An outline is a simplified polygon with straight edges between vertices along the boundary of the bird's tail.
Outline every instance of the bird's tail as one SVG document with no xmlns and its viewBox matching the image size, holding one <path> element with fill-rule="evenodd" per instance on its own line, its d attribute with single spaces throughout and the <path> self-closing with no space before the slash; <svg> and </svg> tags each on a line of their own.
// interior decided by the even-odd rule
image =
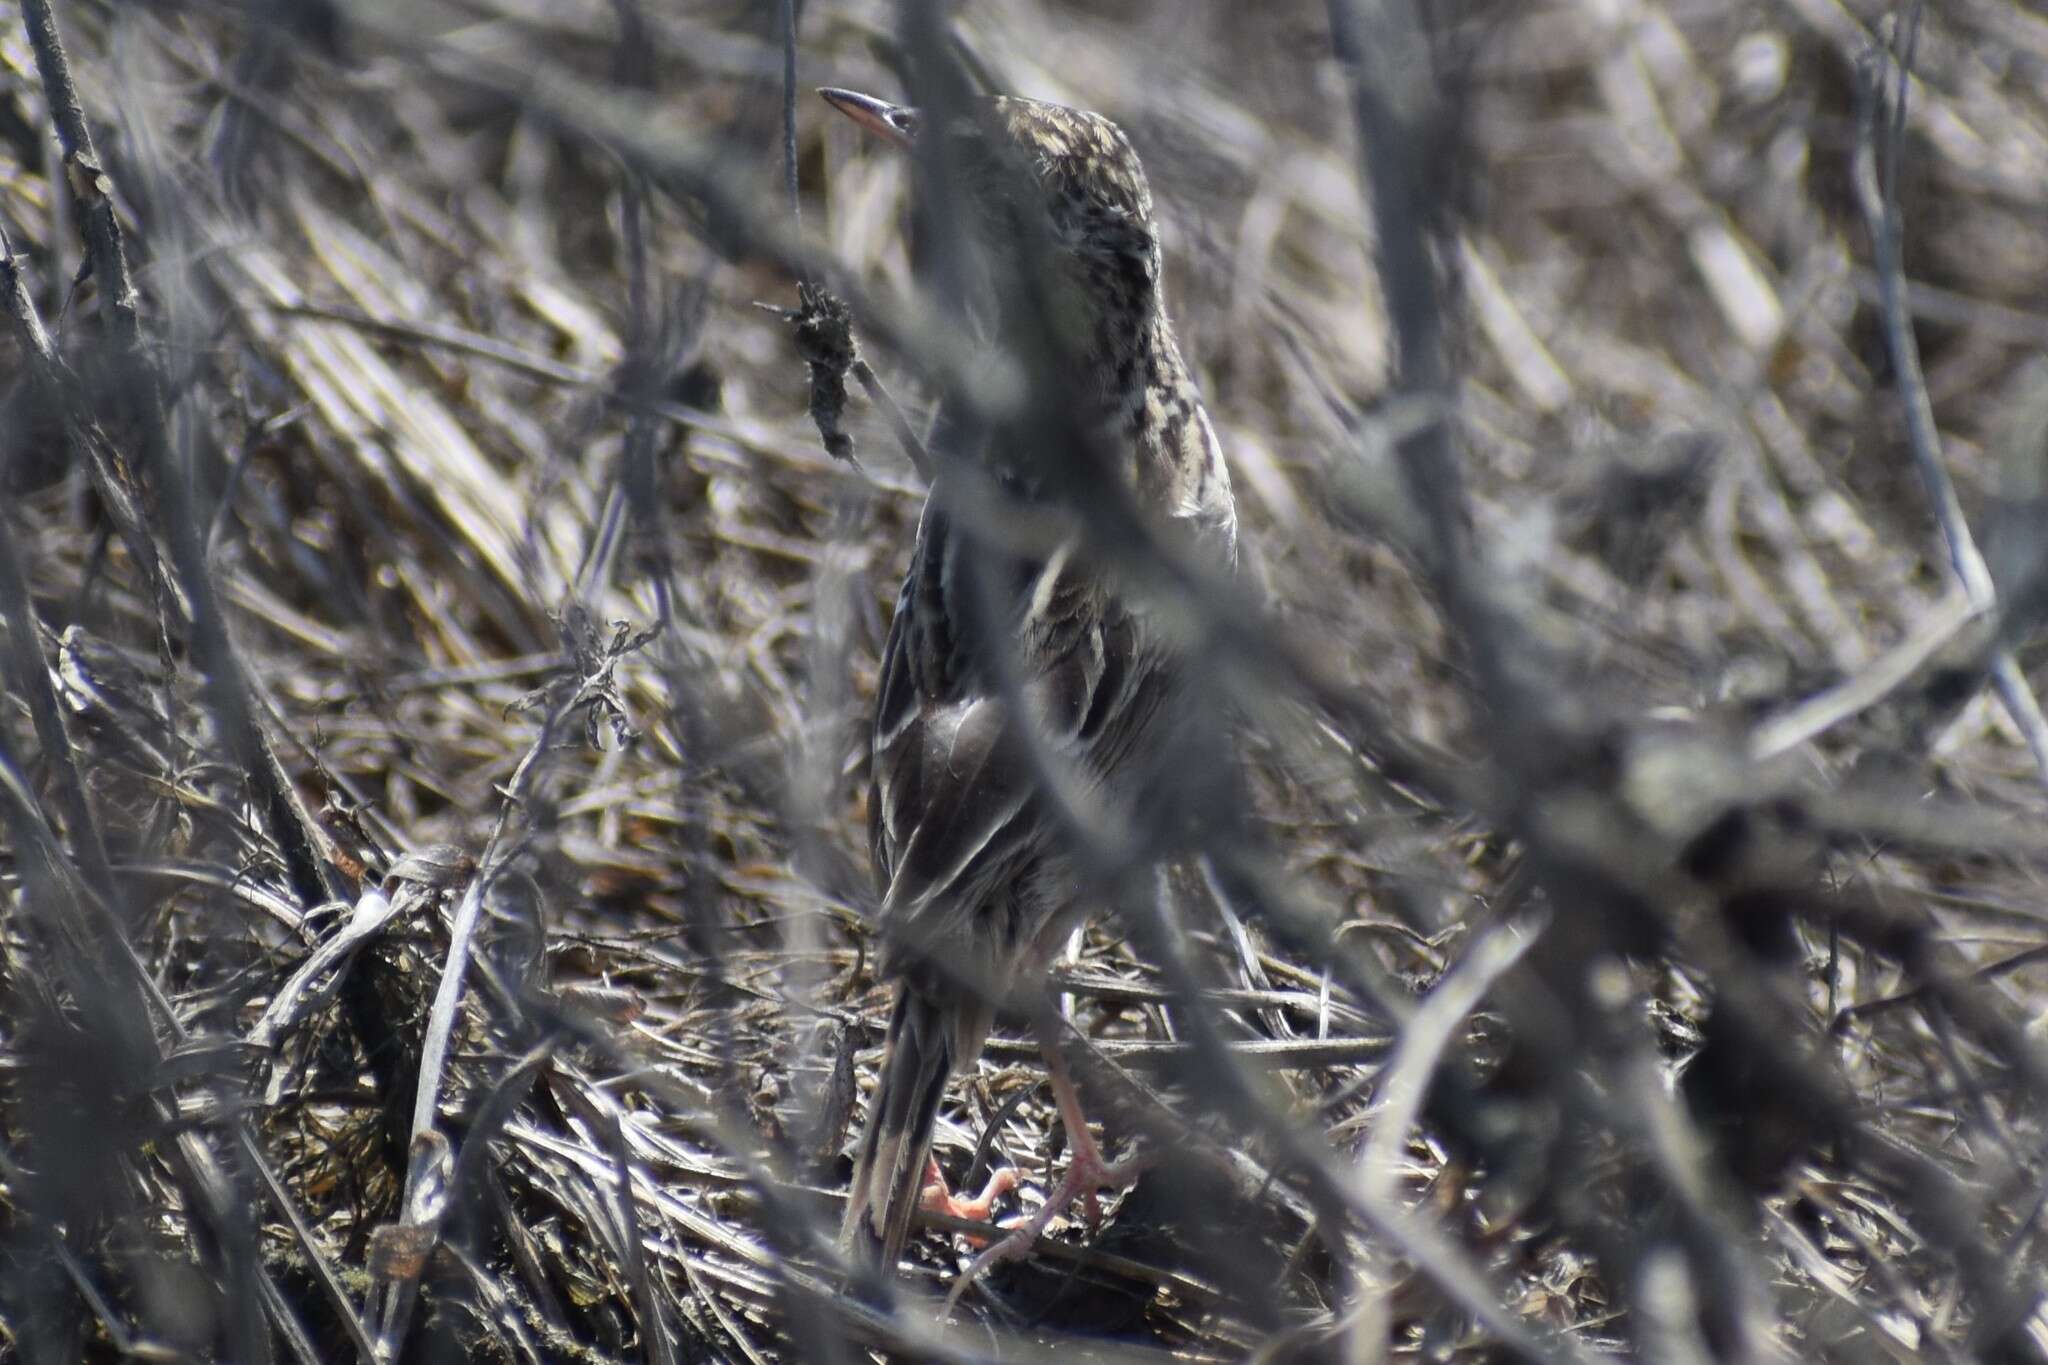
<svg viewBox="0 0 2048 1365">
<path fill-rule="evenodd" d="M 886 1036 L 886 1050 L 856 1162 L 841 1236 L 857 1264 L 871 1270 L 892 1271 L 898 1261 L 921 1193 L 939 1103 L 955 1062 L 956 1024 L 950 1012 L 911 987 L 900 987 Z"/>
</svg>

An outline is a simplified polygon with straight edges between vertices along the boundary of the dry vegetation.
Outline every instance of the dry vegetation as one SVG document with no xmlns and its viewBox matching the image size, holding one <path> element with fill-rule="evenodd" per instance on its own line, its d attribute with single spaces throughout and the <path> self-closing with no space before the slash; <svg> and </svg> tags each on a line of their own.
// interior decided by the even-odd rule
<svg viewBox="0 0 2048 1365">
<path fill-rule="evenodd" d="M 1256 798 L 1240 842 L 1092 926 L 1059 968 L 1078 1070 L 1111 1135 L 1164 1155 L 1105 1221 L 992 1276 L 948 1325 L 929 1294 L 965 1262 L 968 1240 L 931 1230 L 893 1303 L 839 1294 L 830 1233 L 888 996 L 865 949 L 864 717 L 924 484 L 858 385 L 847 410 L 858 466 L 825 453 L 787 323 L 799 266 L 844 293 L 879 378 L 922 423 L 938 371 L 902 225 L 912 170 L 807 97 L 817 83 L 901 92 L 897 38 L 927 7 L 859 0 L 801 8 L 794 126 L 801 223 L 784 197 L 784 51 L 777 3 L 66 3 L 56 16 L 105 179 L 94 181 L 20 14 L 0 26 L 0 224 L 11 244 L 0 360 L 0 1358 L 367 1361 L 387 1338 L 412 1359 L 611 1361 L 1031 1358 L 1084 1344 L 1104 1358 L 2040 1360 L 2048 1052 L 2041 1047 L 2047 733 L 2033 700 L 2048 494 L 2048 19 L 2017 0 L 1948 0 L 1916 24 L 1875 0 L 1548 0 L 1428 5 L 1440 118 L 1394 97 L 1423 70 L 1380 28 L 1348 80 L 1331 19 L 1399 5 L 983 0 L 949 13 L 959 52 L 996 87 L 1105 110 L 1130 130 L 1167 219 L 1176 312 L 1231 458 L 1262 615 L 1212 631 L 1217 672 L 1237 683 Z M 1010 1028 L 948 1099 L 937 1149 L 956 1179 L 1007 1159 L 1043 1190 L 1061 1148 L 1036 1049 Z M 1442 295 L 1375 270 L 1433 237 Z M 109 192 L 138 299 L 125 308 L 104 233 Z M 1394 359 L 1439 324 L 1448 375 Z M 1872 244 L 1891 189 L 1901 260 Z M 1913 37 L 1908 95 L 1881 54 Z"/>
</svg>

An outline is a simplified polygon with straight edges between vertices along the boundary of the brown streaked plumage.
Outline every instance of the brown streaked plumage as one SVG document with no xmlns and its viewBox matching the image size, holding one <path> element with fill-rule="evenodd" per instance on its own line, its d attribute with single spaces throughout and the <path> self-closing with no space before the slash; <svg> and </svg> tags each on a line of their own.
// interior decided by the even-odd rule
<svg viewBox="0 0 2048 1365">
<path fill-rule="evenodd" d="M 1000 547 L 958 523 L 941 463 L 883 653 L 873 735 L 869 840 L 880 891 L 884 968 L 900 981 L 848 1202 L 844 1236 L 865 1261 L 894 1266 L 920 1201 L 949 1203 L 942 1184 L 925 1190 L 933 1127 L 947 1079 L 979 1057 L 998 1001 L 1040 975 L 1080 911 L 1075 874 L 1040 786 L 1048 766 L 1072 774 L 1081 799 L 1102 805 L 1109 819 L 1168 799 L 1168 757 L 1185 749 L 1182 671 L 1161 630 L 1071 538 L 1044 555 Z M 1227 564 L 1235 560 L 1235 509 L 1221 452 L 1164 310 L 1161 250 L 1145 175 L 1123 132 L 1101 115 L 1031 100 L 997 97 L 943 128 L 963 224 L 999 262 L 1024 239 L 1041 244 L 1032 324 L 1057 326 L 1061 368 L 1099 478 L 1119 481 L 1142 509 Z M 1034 1234 L 1074 1196 L 1130 1176 L 1102 1161 L 1059 1060 L 1048 1051 L 1054 1084 L 1069 1131 L 1075 1164 L 1028 1230 Z M 825 99 L 875 135 L 905 146 L 936 135 L 917 112 L 848 91 L 821 90 Z M 1037 496 L 1042 452 L 991 447 L 957 451 L 1024 499 Z M 997 346 L 1032 344 L 998 301 L 990 321 Z M 1000 1244 L 990 1255 L 1019 1252 L 1029 1236 Z"/>
</svg>

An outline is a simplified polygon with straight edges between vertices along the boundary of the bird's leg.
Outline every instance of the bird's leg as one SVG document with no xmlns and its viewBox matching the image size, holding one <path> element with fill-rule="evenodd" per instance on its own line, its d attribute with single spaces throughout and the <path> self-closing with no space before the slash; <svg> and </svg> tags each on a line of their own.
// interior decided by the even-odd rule
<svg viewBox="0 0 2048 1365">
<path fill-rule="evenodd" d="M 1091 1234 L 1100 1221 L 1099 1191 L 1106 1188 L 1120 1190 L 1130 1187 L 1155 1160 L 1153 1154 L 1140 1152 L 1115 1162 L 1106 1159 L 1089 1128 L 1072 1079 L 1051 1030 L 1041 1030 L 1041 1047 L 1047 1062 L 1050 1082 L 1067 1132 L 1069 1163 L 1063 1175 L 1038 1210 L 1001 1240 L 981 1252 L 955 1282 L 947 1298 L 949 1314 L 965 1290 L 994 1264 L 1026 1255 L 1055 1218 L 1070 1207 L 1077 1197 L 1086 1198 Z"/>
<path fill-rule="evenodd" d="M 1047 1062 L 1050 1083 L 1067 1133 L 1070 1157 L 1068 1170 L 1044 1206 L 1055 1216 L 1078 1195 L 1085 1197 L 1091 1236 L 1099 1227 L 1101 1213 L 1098 1192 L 1103 1189 L 1121 1190 L 1130 1187 L 1153 1161 L 1151 1154 L 1138 1153 L 1116 1162 L 1107 1161 L 1092 1134 L 1080 1102 L 1078 1091 L 1054 1037 L 1049 1031 L 1042 1035 L 1041 1048 Z"/>
</svg>

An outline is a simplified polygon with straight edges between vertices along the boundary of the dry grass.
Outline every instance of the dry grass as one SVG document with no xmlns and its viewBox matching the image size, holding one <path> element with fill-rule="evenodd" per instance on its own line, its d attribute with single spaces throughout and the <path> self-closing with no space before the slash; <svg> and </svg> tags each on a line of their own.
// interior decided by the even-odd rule
<svg viewBox="0 0 2048 1365">
<path fill-rule="evenodd" d="M 1173 880 L 1204 1002 L 1149 952 L 1143 913 L 1098 921 L 1060 972 L 1092 1102 L 1170 1157 L 1108 1220 L 993 1280 L 951 1327 L 914 1294 L 885 1310 L 834 1293 L 827 1241 L 888 994 L 863 947 L 865 729 L 875 662 L 924 488 L 871 404 L 853 401 L 858 469 L 824 453 L 786 325 L 753 304 L 793 302 L 775 4 L 277 7 L 67 5 L 58 17 L 125 229 L 168 418 L 159 450 L 98 271 L 90 281 L 36 62 L 16 20 L 0 31 L 0 219 L 77 383 L 53 395 L 10 330 L 3 507 L 40 621 L 6 627 L 50 669 L 63 735 L 34 728 L 36 687 L 5 659 L 0 758 L 10 785 L 0 902 L 0 1356 L 351 1359 L 387 1323 L 420 1359 L 633 1360 L 1029 1357 L 1086 1344 L 1106 1358 L 1579 1357 L 1611 1349 L 1658 1360 L 2039 1358 L 2041 1115 L 2043 773 L 1987 674 L 1997 646 L 2034 671 L 2048 275 L 2048 23 L 2010 0 L 1950 0 L 1921 29 L 1899 163 L 1904 275 L 1942 459 L 2008 608 L 1997 642 L 1972 624 L 1912 449 L 1856 184 L 1858 69 L 1894 22 L 1879 3 L 1598 0 L 1432 7 L 1455 134 L 1425 168 L 1455 214 L 1440 241 L 1474 597 L 1428 565 L 1433 524 L 1398 448 L 1430 402 L 1399 386 L 1347 86 L 1321 5 L 990 1 L 954 25 L 1000 86 L 1110 112 L 1140 148 L 1169 226 L 1175 309 L 1229 453 L 1267 619 L 1348 706 L 1252 708 L 1257 832 L 1289 902 L 1232 933 L 1193 870 Z M 803 232 L 857 290 L 865 352 L 898 398 L 924 412 L 904 235 L 909 170 L 807 98 L 797 105 Z M 1012 1029 L 951 1093 L 937 1149 L 953 1174 L 1009 1159 L 1042 1191 L 1061 1159 L 1037 1053 Z M 891 7 L 860 0 L 803 15 L 798 80 L 893 92 Z M 391 881 L 396 909 L 334 967 L 296 978 L 394 858 L 443 844 L 470 860 Z M 143 527 L 184 597 L 168 611 L 85 448 L 133 469 Z M 454 1197 L 421 1204 L 414 1093 L 425 1074 Z M 931 1232 L 915 1249 L 926 1289 L 965 1263 L 967 1241 Z M 236 705 L 283 772 L 299 813 L 268 801 Z M 195 598 L 180 538 L 202 547 L 212 606 Z M 224 622 L 239 671 L 187 622 Z M 317 828 L 318 865 L 294 857 L 294 821 Z M 469 968 L 433 1017 L 454 946 Z M 67 805 L 67 748 L 89 797 Z"/>
</svg>

